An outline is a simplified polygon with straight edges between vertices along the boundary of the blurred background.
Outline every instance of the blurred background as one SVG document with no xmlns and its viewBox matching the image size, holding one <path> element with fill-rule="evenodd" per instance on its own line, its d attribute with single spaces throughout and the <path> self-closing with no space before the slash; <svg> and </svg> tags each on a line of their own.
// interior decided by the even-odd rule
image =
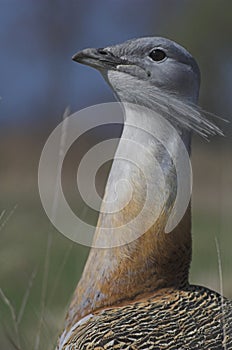
<svg viewBox="0 0 232 350">
<path fill-rule="evenodd" d="M 8 350 L 15 349 L 36 350 L 53 348 L 72 294 L 82 271 L 89 249 L 73 243 L 56 231 L 49 221 L 41 205 L 37 183 L 37 173 L 39 158 L 45 142 L 52 130 L 61 122 L 67 105 L 72 112 L 97 103 L 115 101 L 112 93 L 98 72 L 72 62 L 71 57 L 77 51 L 87 47 L 102 47 L 140 36 L 164 36 L 177 41 L 192 53 L 200 65 L 202 76 L 200 104 L 205 110 L 232 121 L 231 93 L 232 89 L 232 2 L 227 1 L 173 0 L 88 0 L 84 1 L 76 0 L 57 1 L 47 0 L 1 0 L 0 23 L 0 124 L 1 160 L 0 247 L 0 349 Z M 193 261 L 191 269 L 191 282 L 204 285 L 218 291 L 223 287 L 223 293 L 232 299 L 232 214 L 232 129 L 230 124 L 219 120 L 218 124 L 225 130 L 226 137 L 216 137 L 209 142 L 194 136 L 192 159 L 194 180 L 193 195 Z M 67 161 L 64 182 L 67 196 L 77 211 L 94 222 L 97 218 L 80 204 L 74 195 L 76 165 L 82 154 L 103 137 L 104 132 L 118 134 L 120 129 L 91 132 L 82 139 Z M 216 240 L 219 248 L 222 272 L 222 287 L 220 283 L 220 268 Z"/>
</svg>

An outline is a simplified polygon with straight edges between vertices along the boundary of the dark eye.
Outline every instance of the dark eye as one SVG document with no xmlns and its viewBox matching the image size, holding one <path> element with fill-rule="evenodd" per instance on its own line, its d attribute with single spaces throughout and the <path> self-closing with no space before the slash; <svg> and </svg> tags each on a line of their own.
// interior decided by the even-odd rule
<svg viewBox="0 0 232 350">
<path fill-rule="evenodd" d="M 149 55 L 150 58 L 154 61 L 161 61 L 165 59 L 167 57 L 165 52 L 163 50 L 159 49 L 155 49 L 151 51 Z"/>
<path fill-rule="evenodd" d="M 108 53 L 104 48 L 100 48 L 96 50 L 98 51 L 98 53 L 102 55 L 108 55 Z"/>
</svg>

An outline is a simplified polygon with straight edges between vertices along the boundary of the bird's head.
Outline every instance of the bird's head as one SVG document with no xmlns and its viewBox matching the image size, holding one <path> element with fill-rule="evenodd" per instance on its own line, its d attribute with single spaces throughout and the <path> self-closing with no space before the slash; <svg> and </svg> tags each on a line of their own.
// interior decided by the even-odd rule
<svg viewBox="0 0 232 350">
<path fill-rule="evenodd" d="M 119 99 L 123 102 L 127 102 L 144 106 L 153 110 L 165 117 L 181 130 L 193 131 L 206 138 L 212 135 L 224 135 L 220 128 L 206 118 L 211 114 L 206 112 L 197 106 L 200 82 L 200 70 L 195 60 L 188 51 L 178 44 L 168 39 L 157 37 L 148 37 L 129 40 L 121 44 L 98 49 L 86 49 L 77 53 L 73 56 L 73 60 L 83 64 L 91 66 L 99 70 L 112 88 Z"/>
<path fill-rule="evenodd" d="M 126 102 L 137 103 L 146 105 L 146 98 L 151 99 L 152 95 L 158 91 L 170 94 L 180 99 L 196 103 L 198 98 L 200 81 L 200 72 L 197 64 L 193 57 L 188 52 L 188 51 L 173 41 L 164 38 L 156 37 L 146 37 L 137 39 L 129 40 L 121 44 L 98 49 L 93 48 L 84 50 L 79 52 L 73 56 L 73 60 L 93 67 L 99 70 L 112 88 L 121 101 Z"/>
</svg>

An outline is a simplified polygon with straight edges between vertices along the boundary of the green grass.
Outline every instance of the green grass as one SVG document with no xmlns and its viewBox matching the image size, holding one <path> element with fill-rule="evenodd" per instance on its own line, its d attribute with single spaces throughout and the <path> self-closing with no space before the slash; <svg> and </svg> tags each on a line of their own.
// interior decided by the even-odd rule
<svg viewBox="0 0 232 350">
<path fill-rule="evenodd" d="M 0 236 L 1 240 L 0 251 L 0 286 L 11 303 L 16 315 L 18 316 L 26 293 L 30 293 L 19 326 L 18 325 L 22 350 L 32 350 L 34 347 L 41 315 L 41 306 L 44 302 L 44 316 L 42 322 L 39 350 L 52 349 L 62 325 L 69 302 L 75 287 L 80 277 L 89 249 L 73 243 L 56 231 L 49 221 L 40 202 L 37 186 L 37 171 L 35 166 L 34 175 L 17 177 L 17 172 L 12 170 L 9 175 L 4 177 L 1 199 L 3 213 L 0 222 Z M 219 266 L 215 238 L 217 236 L 220 246 L 223 276 L 223 290 L 225 295 L 232 298 L 232 257 L 231 253 L 232 241 L 232 226 L 231 209 L 227 203 L 222 211 L 218 197 L 221 189 L 216 186 L 220 167 L 214 163 L 210 169 L 210 162 L 215 162 L 215 154 L 211 157 L 198 151 L 193 159 L 196 178 L 193 200 L 193 260 L 191 268 L 191 282 L 209 287 L 216 290 L 220 291 Z M 17 341 L 14 326 L 9 308 L 1 298 L 0 303 L 0 349 L 13 350 L 13 346 L 7 337 L 8 333 L 13 341 Z M 49 258 L 48 278 L 45 299 L 41 300 L 47 242 L 49 233 L 52 238 L 52 243 Z M 230 177 L 229 174 L 225 192 L 225 198 L 231 194 Z M 33 271 L 37 271 L 30 287 L 29 284 Z M 216 179 L 216 184 L 209 181 L 210 177 Z M 230 162 L 228 157 L 226 164 Z"/>
</svg>

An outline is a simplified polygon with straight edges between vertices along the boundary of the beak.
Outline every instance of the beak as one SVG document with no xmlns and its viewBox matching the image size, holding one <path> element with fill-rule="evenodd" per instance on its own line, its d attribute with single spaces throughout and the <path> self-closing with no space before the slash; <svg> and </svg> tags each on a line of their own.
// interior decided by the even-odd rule
<svg viewBox="0 0 232 350">
<path fill-rule="evenodd" d="M 126 63 L 125 59 L 121 59 L 116 57 L 110 52 L 105 49 L 99 48 L 101 49 L 89 48 L 76 53 L 72 58 L 73 61 L 93 67 L 99 70 L 104 69 L 116 69 L 117 65 L 126 64 Z"/>
</svg>

